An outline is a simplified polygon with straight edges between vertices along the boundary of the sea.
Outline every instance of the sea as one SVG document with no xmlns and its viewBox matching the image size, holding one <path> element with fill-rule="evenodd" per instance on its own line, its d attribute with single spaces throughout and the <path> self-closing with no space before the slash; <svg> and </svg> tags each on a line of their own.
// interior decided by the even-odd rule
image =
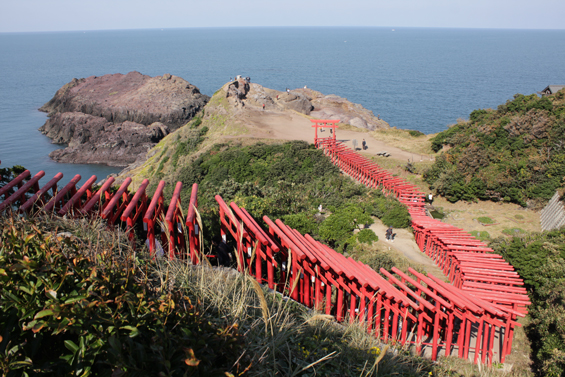
<svg viewBox="0 0 565 377">
<path fill-rule="evenodd" d="M 565 30 L 451 29 L 435 28 L 301 27 L 256 27 L 252 28 L 204 28 L 18 33 L 0 33 L 0 167 L 22 165 L 34 174 L 43 169 L 49 178 L 62 171 L 67 182 L 77 173 L 85 179 L 95 174 L 100 179 L 121 169 L 106 166 L 54 163 L 47 155 L 61 146 L 55 145 L 37 130 L 48 117 L 37 109 L 51 99 L 59 88 L 73 79 L 134 71 L 153 76 L 169 73 L 182 77 L 210 96 L 231 78 L 241 74 L 266 87 L 280 90 L 308 87 L 326 94 L 334 94 L 360 104 L 396 128 L 418 130 L 427 134 L 440 132 L 461 118 L 466 119 L 474 109 L 495 108 L 519 93 L 527 95 L 540 91 L 550 84 L 565 84 Z"/>
</svg>

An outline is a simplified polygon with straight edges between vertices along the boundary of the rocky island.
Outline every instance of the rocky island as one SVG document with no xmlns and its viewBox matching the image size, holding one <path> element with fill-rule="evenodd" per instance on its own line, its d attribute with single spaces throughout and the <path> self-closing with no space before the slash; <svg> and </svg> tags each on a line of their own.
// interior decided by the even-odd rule
<svg viewBox="0 0 565 377">
<path fill-rule="evenodd" d="M 67 144 L 66 148 L 53 151 L 49 156 L 57 162 L 106 164 L 112 166 L 126 166 L 145 156 L 146 152 L 170 132 L 184 125 L 200 112 L 210 98 L 200 93 L 199 89 L 182 78 L 168 74 L 162 76 L 152 77 L 136 72 L 125 74 L 110 74 L 99 77 L 95 76 L 73 80 L 58 90 L 54 97 L 39 110 L 49 113 L 49 119 L 39 130 L 58 144 Z"/>
</svg>

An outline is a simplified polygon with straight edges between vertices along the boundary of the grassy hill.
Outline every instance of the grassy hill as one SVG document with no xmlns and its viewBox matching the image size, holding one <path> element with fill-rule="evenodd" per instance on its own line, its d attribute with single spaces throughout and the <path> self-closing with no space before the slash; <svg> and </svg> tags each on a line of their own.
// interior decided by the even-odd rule
<svg viewBox="0 0 565 377">
<path fill-rule="evenodd" d="M 460 122 L 431 139 L 432 147 L 435 151 L 445 150 L 425 175 L 425 180 L 439 194 L 454 202 L 460 200 L 472 201 L 478 199 L 511 202 L 525 206 L 529 204 L 542 203 L 547 200 L 562 186 L 565 173 L 565 92 L 561 91 L 552 96 L 540 98 L 534 94 L 528 96 L 518 95 L 512 100 L 494 110 L 488 109 L 475 110 L 470 115 L 470 121 Z"/>
</svg>

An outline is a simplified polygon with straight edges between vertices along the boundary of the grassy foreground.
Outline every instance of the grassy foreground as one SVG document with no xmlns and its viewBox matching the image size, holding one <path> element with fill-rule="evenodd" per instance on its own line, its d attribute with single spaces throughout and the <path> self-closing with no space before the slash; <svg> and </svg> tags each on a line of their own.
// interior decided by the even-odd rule
<svg viewBox="0 0 565 377">
<path fill-rule="evenodd" d="M 408 349 L 380 343 L 359 325 L 338 324 L 330 317 L 313 312 L 262 287 L 251 278 L 229 269 L 217 269 L 210 266 L 191 266 L 181 262 L 153 261 L 139 248 L 135 252 L 121 231 L 108 231 L 101 222 L 81 219 L 36 218 L 28 220 L 2 216 L 0 223 L 0 369 L 2 376 L 54 375 L 163 376 L 398 376 L 489 376 L 492 372 L 478 369 L 462 361 L 450 359 L 437 363 L 412 355 Z"/>
</svg>

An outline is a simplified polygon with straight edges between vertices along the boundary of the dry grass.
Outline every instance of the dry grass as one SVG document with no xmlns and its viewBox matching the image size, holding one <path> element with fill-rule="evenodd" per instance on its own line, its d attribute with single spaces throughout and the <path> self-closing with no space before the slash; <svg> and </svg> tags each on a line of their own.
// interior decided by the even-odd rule
<svg viewBox="0 0 565 377">
<path fill-rule="evenodd" d="M 507 365 L 497 364 L 490 368 L 452 357 L 442 358 L 436 363 L 412 354 L 408 347 L 395 346 L 383 344 L 367 332 L 363 325 L 358 324 L 336 323 L 334 318 L 308 309 L 256 283 L 252 277 L 240 274 L 231 269 L 202 266 L 192 266 L 176 262 L 165 262 L 160 264 L 160 273 L 174 279 L 175 283 L 192 297 L 197 297 L 208 316 L 236 322 L 244 333 L 245 341 L 245 350 L 239 361 L 249 368 L 247 375 L 254 376 L 388 376 L 396 375 L 419 376 L 447 376 L 488 377 L 495 376 L 526 377 L 533 376 L 529 370 L 529 359 L 518 360 L 521 354 L 527 352 L 527 343 L 520 345 L 525 339 L 523 332 L 518 331 L 515 342 L 515 352 L 509 358 Z"/>
<path fill-rule="evenodd" d="M 374 130 L 371 134 L 374 138 L 382 141 L 389 145 L 396 147 L 403 150 L 420 154 L 432 156 L 436 154 L 431 149 L 431 144 L 429 140 L 435 136 L 435 134 L 417 136 L 413 136 L 406 130 L 391 128 L 384 130 Z"/>
<path fill-rule="evenodd" d="M 360 324 L 339 324 L 331 317 L 309 310 L 301 305 L 261 286 L 250 276 L 240 274 L 231 269 L 189 265 L 177 262 L 164 262 L 159 264 L 159 274 L 170 280 L 173 276 L 176 285 L 187 292 L 188 296 L 201 303 L 205 315 L 230 322 L 235 322 L 244 333 L 245 349 L 239 360 L 242 364 L 250 367 L 247 373 L 252 376 L 376 376 L 401 375 L 428 376 L 433 364 L 429 361 L 411 356 L 407 349 L 393 348 L 382 344 Z"/>
<path fill-rule="evenodd" d="M 540 232 L 541 230 L 539 213 L 512 203 L 498 203 L 489 201 L 465 202 L 461 201 L 453 203 L 438 197 L 434 202 L 434 206 L 439 208 L 447 215 L 442 221 L 463 229 L 468 232 L 475 231 L 483 232 L 485 231 L 489 233 L 491 239 L 502 236 L 507 237 L 503 232 L 505 229 L 520 228 L 527 232 Z M 481 217 L 488 217 L 492 219 L 495 224 L 481 224 L 477 219 Z"/>
</svg>

